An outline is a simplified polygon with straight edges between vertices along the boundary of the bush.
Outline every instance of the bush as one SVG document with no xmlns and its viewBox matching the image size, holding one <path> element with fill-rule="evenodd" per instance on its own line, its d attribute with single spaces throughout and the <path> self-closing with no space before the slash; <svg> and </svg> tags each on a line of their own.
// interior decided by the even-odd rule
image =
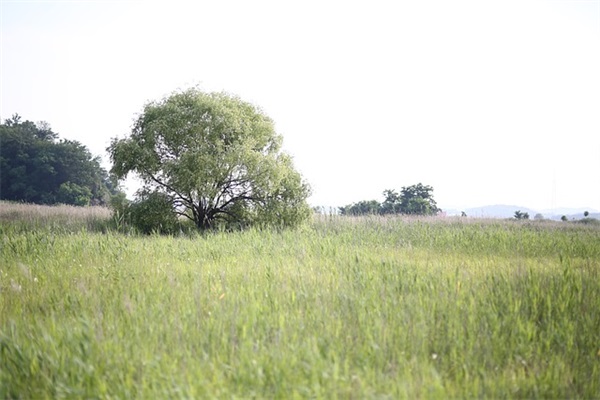
<svg viewBox="0 0 600 400">
<path fill-rule="evenodd" d="M 125 218 L 131 225 L 141 233 L 148 234 L 154 233 L 169 234 L 174 234 L 180 229 L 180 225 L 177 216 L 174 211 L 171 201 L 167 195 L 157 192 L 142 193 L 138 199 L 130 204 L 126 209 Z"/>
</svg>

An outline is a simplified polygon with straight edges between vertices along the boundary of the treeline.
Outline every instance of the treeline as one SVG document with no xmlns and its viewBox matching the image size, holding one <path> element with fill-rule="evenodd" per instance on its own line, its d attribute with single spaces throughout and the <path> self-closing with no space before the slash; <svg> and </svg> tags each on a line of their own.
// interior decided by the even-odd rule
<svg viewBox="0 0 600 400">
<path fill-rule="evenodd" d="M 441 211 L 438 207 L 433 197 L 433 187 L 419 183 L 411 186 L 403 187 L 399 193 L 394 190 L 385 190 L 383 193 L 385 200 L 381 203 L 376 200 L 361 201 L 338 208 L 341 215 L 389 215 L 394 214 L 417 215 L 435 215 Z"/>
<path fill-rule="evenodd" d="M 36 124 L 28 120 L 22 121 L 20 116 L 16 114 L 0 125 L 0 199 L 40 204 L 103 205 L 109 203 L 111 196 L 118 193 L 117 184 L 101 166 L 99 157 L 94 157 L 85 146 L 78 142 L 59 138 L 57 133 L 53 132 L 48 124 L 43 122 Z"/>
</svg>

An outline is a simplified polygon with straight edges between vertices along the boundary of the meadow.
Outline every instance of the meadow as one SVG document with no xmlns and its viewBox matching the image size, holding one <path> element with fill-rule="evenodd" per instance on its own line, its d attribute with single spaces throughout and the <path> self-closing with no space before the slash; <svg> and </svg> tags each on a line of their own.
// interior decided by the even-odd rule
<svg viewBox="0 0 600 400">
<path fill-rule="evenodd" d="M 594 224 L 440 218 L 318 217 L 299 230 L 251 230 L 175 237 L 130 235 L 110 230 L 110 213 L 89 209 L 76 215 L 67 208 L 48 217 L 47 211 L 20 213 L 0 203 L 0 398 L 325 398 L 600 398 L 600 227 Z"/>
</svg>

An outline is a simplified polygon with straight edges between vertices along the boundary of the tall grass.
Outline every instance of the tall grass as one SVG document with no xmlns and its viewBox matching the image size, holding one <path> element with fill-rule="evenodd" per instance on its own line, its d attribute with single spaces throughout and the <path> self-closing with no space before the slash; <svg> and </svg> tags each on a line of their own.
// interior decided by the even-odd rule
<svg viewBox="0 0 600 400">
<path fill-rule="evenodd" d="M 324 218 L 296 231 L 253 230 L 188 237 L 128 237 L 114 233 L 100 234 L 83 230 L 74 235 L 46 230 L 3 232 L 0 250 L 0 398 L 433 398 L 596 398 L 600 396 L 600 229 L 583 225 L 447 219 Z"/>
<path fill-rule="evenodd" d="M 41 205 L 11 202 L 5 201 L 0 201 L 0 226 L 5 228 L 9 225 L 13 231 L 29 231 L 38 229 L 45 230 L 49 229 L 55 232 L 75 232 L 83 229 L 91 231 L 99 231 L 106 230 L 109 226 L 111 222 L 112 214 L 111 210 L 105 207 L 97 206 L 82 207 L 67 205 Z"/>
</svg>

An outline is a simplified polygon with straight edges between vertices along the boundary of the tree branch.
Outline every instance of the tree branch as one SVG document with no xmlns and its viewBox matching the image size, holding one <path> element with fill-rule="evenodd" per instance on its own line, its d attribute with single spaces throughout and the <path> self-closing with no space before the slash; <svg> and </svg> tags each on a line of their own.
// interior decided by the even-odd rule
<svg viewBox="0 0 600 400">
<path fill-rule="evenodd" d="M 194 203 L 193 202 L 191 198 L 186 198 L 180 193 L 172 187 L 169 185 L 161 181 L 157 178 L 151 173 L 147 171 L 143 172 L 150 177 L 154 182 L 170 191 L 174 193 L 180 198 L 190 203 Z"/>
<path fill-rule="evenodd" d="M 194 218 L 189 216 L 187 213 L 175 210 L 174 213 L 178 215 L 183 216 L 192 221 L 193 222 L 195 222 Z"/>
<path fill-rule="evenodd" d="M 221 206 L 217 209 L 222 210 L 230 204 L 240 200 L 244 200 L 257 201 L 256 197 L 249 196 L 244 193 L 244 194 L 234 197 L 227 201 Z"/>
</svg>

